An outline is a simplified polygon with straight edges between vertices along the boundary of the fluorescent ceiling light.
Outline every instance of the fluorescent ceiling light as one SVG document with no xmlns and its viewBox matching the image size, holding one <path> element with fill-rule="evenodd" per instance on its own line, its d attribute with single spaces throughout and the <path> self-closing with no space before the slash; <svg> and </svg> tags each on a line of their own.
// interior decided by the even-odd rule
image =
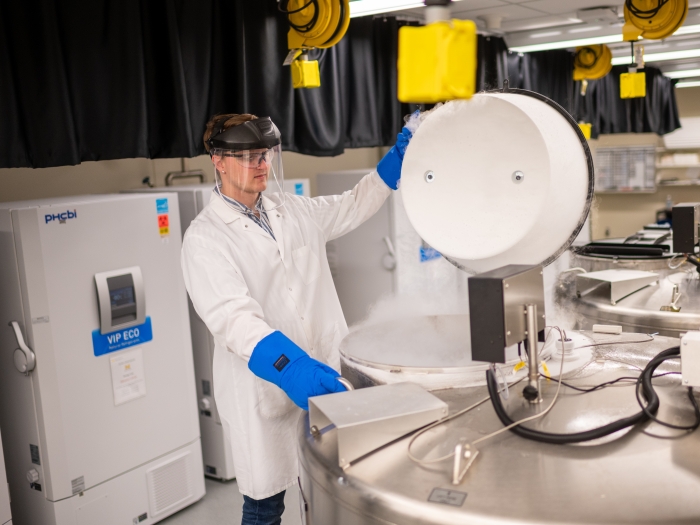
<svg viewBox="0 0 700 525">
<path fill-rule="evenodd" d="M 423 0 L 356 0 L 349 2 L 350 10 L 350 18 L 355 17 L 383 13 L 398 10 L 420 7 L 424 5 Z"/>
<path fill-rule="evenodd" d="M 410 9 L 424 6 L 424 0 L 352 0 L 349 2 L 350 10 L 350 18 L 377 14 L 406 9 Z M 462 0 L 451 0 L 457 2 Z"/>
<path fill-rule="evenodd" d="M 618 43 L 624 41 L 621 34 L 616 35 L 612 35 L 573 40 L 562 41 L 523 46 L 508 48 L 512 51 L 517 52 L 530 52 L 569 48 L 581 46 L 601 44 Z"/>
<path fill-rule="evenodd" d="M 545 43 L 530 45 L 513 47 L 509 48 L 511 51 L 524 53 L 529 52 L 542 51 L 556 49 L 563 49 L 589 45 L 620 43 L 624 41 L 621 34 L 612 35 L 582 39 Z M 696 25 L 684 26 L 675 31 L 674 35 L 682 35 L 700 33 L 700 24 Z M 615 64 L 616 59 L 613 59 L 613 64 Z M 621 63 L 630 63 L 629 62 L 619 62 Z M 669 59 L 661 59 L 664 60 L 671 60 Z M 573 32 L 574 30 L 568 31 Z"/>
<path fill-rule="evenodd" d="M 700 69 L 694 69 L 690 70 L 674 71 L 665 72 L 664 75 L 670 78 L 681 78 L 700 77 Z"/>
<path fill-rule="evenodd" d="M 674 86 L 677 88 L 698 87 L 700 87 L 700 81 L 696 81 L 692 82 L 685 82 L 679 83 Z"/>
<path fill-rule="evenodd" d="M 683 26 L 676 31 L 673 35 L 680 35 L 698 33 L 700 32 L 700 24 L 696 25 Z"/>
<path fill-rule="evenodd" d="M 691 49 L 693 50 L 674 51 L 650 54 L 644 54 L 644 62 L 653 62 L 700 57 L 700 49 Z M 615 65 L 631 64 L 632 60 L 631 56 L 625 56 L 623 57 L 617 57 L 612 59 L 612 64 Z"/>
</svg>

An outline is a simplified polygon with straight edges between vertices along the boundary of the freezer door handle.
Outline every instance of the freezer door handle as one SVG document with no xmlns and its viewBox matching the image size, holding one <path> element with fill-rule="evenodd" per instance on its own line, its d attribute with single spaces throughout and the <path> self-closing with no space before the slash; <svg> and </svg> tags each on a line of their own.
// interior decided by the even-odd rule
<svg viewBox="0 0 700 525">
<path fill-rule="evenodd" d="M 14 364 L 18 371 L 28 375 L 35 368 L 36 360 L 34 352 L 26 345 L 20 328 L 18 322 L 12 320 L 9 324 L 13 329 L 19 348 L 15 349 L 14 354 Z"/>
</svg>

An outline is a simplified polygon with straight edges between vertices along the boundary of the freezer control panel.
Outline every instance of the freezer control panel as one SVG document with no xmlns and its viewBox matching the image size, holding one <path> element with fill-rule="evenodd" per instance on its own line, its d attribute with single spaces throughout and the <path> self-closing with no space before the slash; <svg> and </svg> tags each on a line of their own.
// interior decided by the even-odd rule
<svg viewBox="0 0 700 525">
<path fill-rule="evenodd" d="M 128 268 L 95 274 L 95 281 L 98 298 L 100 325 L 100 333 L 105 334 L 110 333 L 120 329 L 143 324 L 146 318 L 145 301 L 145 295 L 140 267 L 136 266 Z"/>
</svg>

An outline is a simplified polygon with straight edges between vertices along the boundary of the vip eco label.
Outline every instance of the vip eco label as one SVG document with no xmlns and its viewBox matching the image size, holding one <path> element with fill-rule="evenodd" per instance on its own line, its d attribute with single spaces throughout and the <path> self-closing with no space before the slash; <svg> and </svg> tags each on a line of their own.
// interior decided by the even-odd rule
<svg viewBox="0 0 700 525">
<path fill-rule="evenodd" d="M 151 341 L 153 337 L 152 332 L 151 318 L 148 316 L 143 324 L 127 328 L 106 334 L 101 334 L 99 329 L 92 331 L 93 350 L 95 356 L 99 356 Z"/>
</svg>

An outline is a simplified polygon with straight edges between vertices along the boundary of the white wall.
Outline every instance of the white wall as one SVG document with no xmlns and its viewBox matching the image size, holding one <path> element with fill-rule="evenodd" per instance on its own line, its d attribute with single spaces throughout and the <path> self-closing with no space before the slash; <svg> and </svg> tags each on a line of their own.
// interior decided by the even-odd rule
<svg viewBox="0 0 700 525">
<path fill-rule="evenodd" d="M 165 186 L 165 177 L 168 172 L 181 170 L 181 159 L 122 159 L 108 161 L 88 162 L 75 166 L 33 169 L 29 168 L 0 169 L 0 202 L 71 195 L 118 192 L 121 190 L 141 187 L 144 177 L 150 177 L 155 186 Z M 311 182 L 311 193 L 315 196 L 315 175 L 320 172 L 374 167 L 381 157 L 384 148 L 362 148 L 349 150 L 337 157 L 315 157 L 288 152 L 283 153 L 285 178 L 309 178 Z M 207 180 L 213 183 L 214 173 L 212 165 L 208 156 L 202 156 L 184 160 L 185 169 L 203 169 L 207 174 Z M 195 182 L 196 178 L 182 182 Z"/>
</svg>

